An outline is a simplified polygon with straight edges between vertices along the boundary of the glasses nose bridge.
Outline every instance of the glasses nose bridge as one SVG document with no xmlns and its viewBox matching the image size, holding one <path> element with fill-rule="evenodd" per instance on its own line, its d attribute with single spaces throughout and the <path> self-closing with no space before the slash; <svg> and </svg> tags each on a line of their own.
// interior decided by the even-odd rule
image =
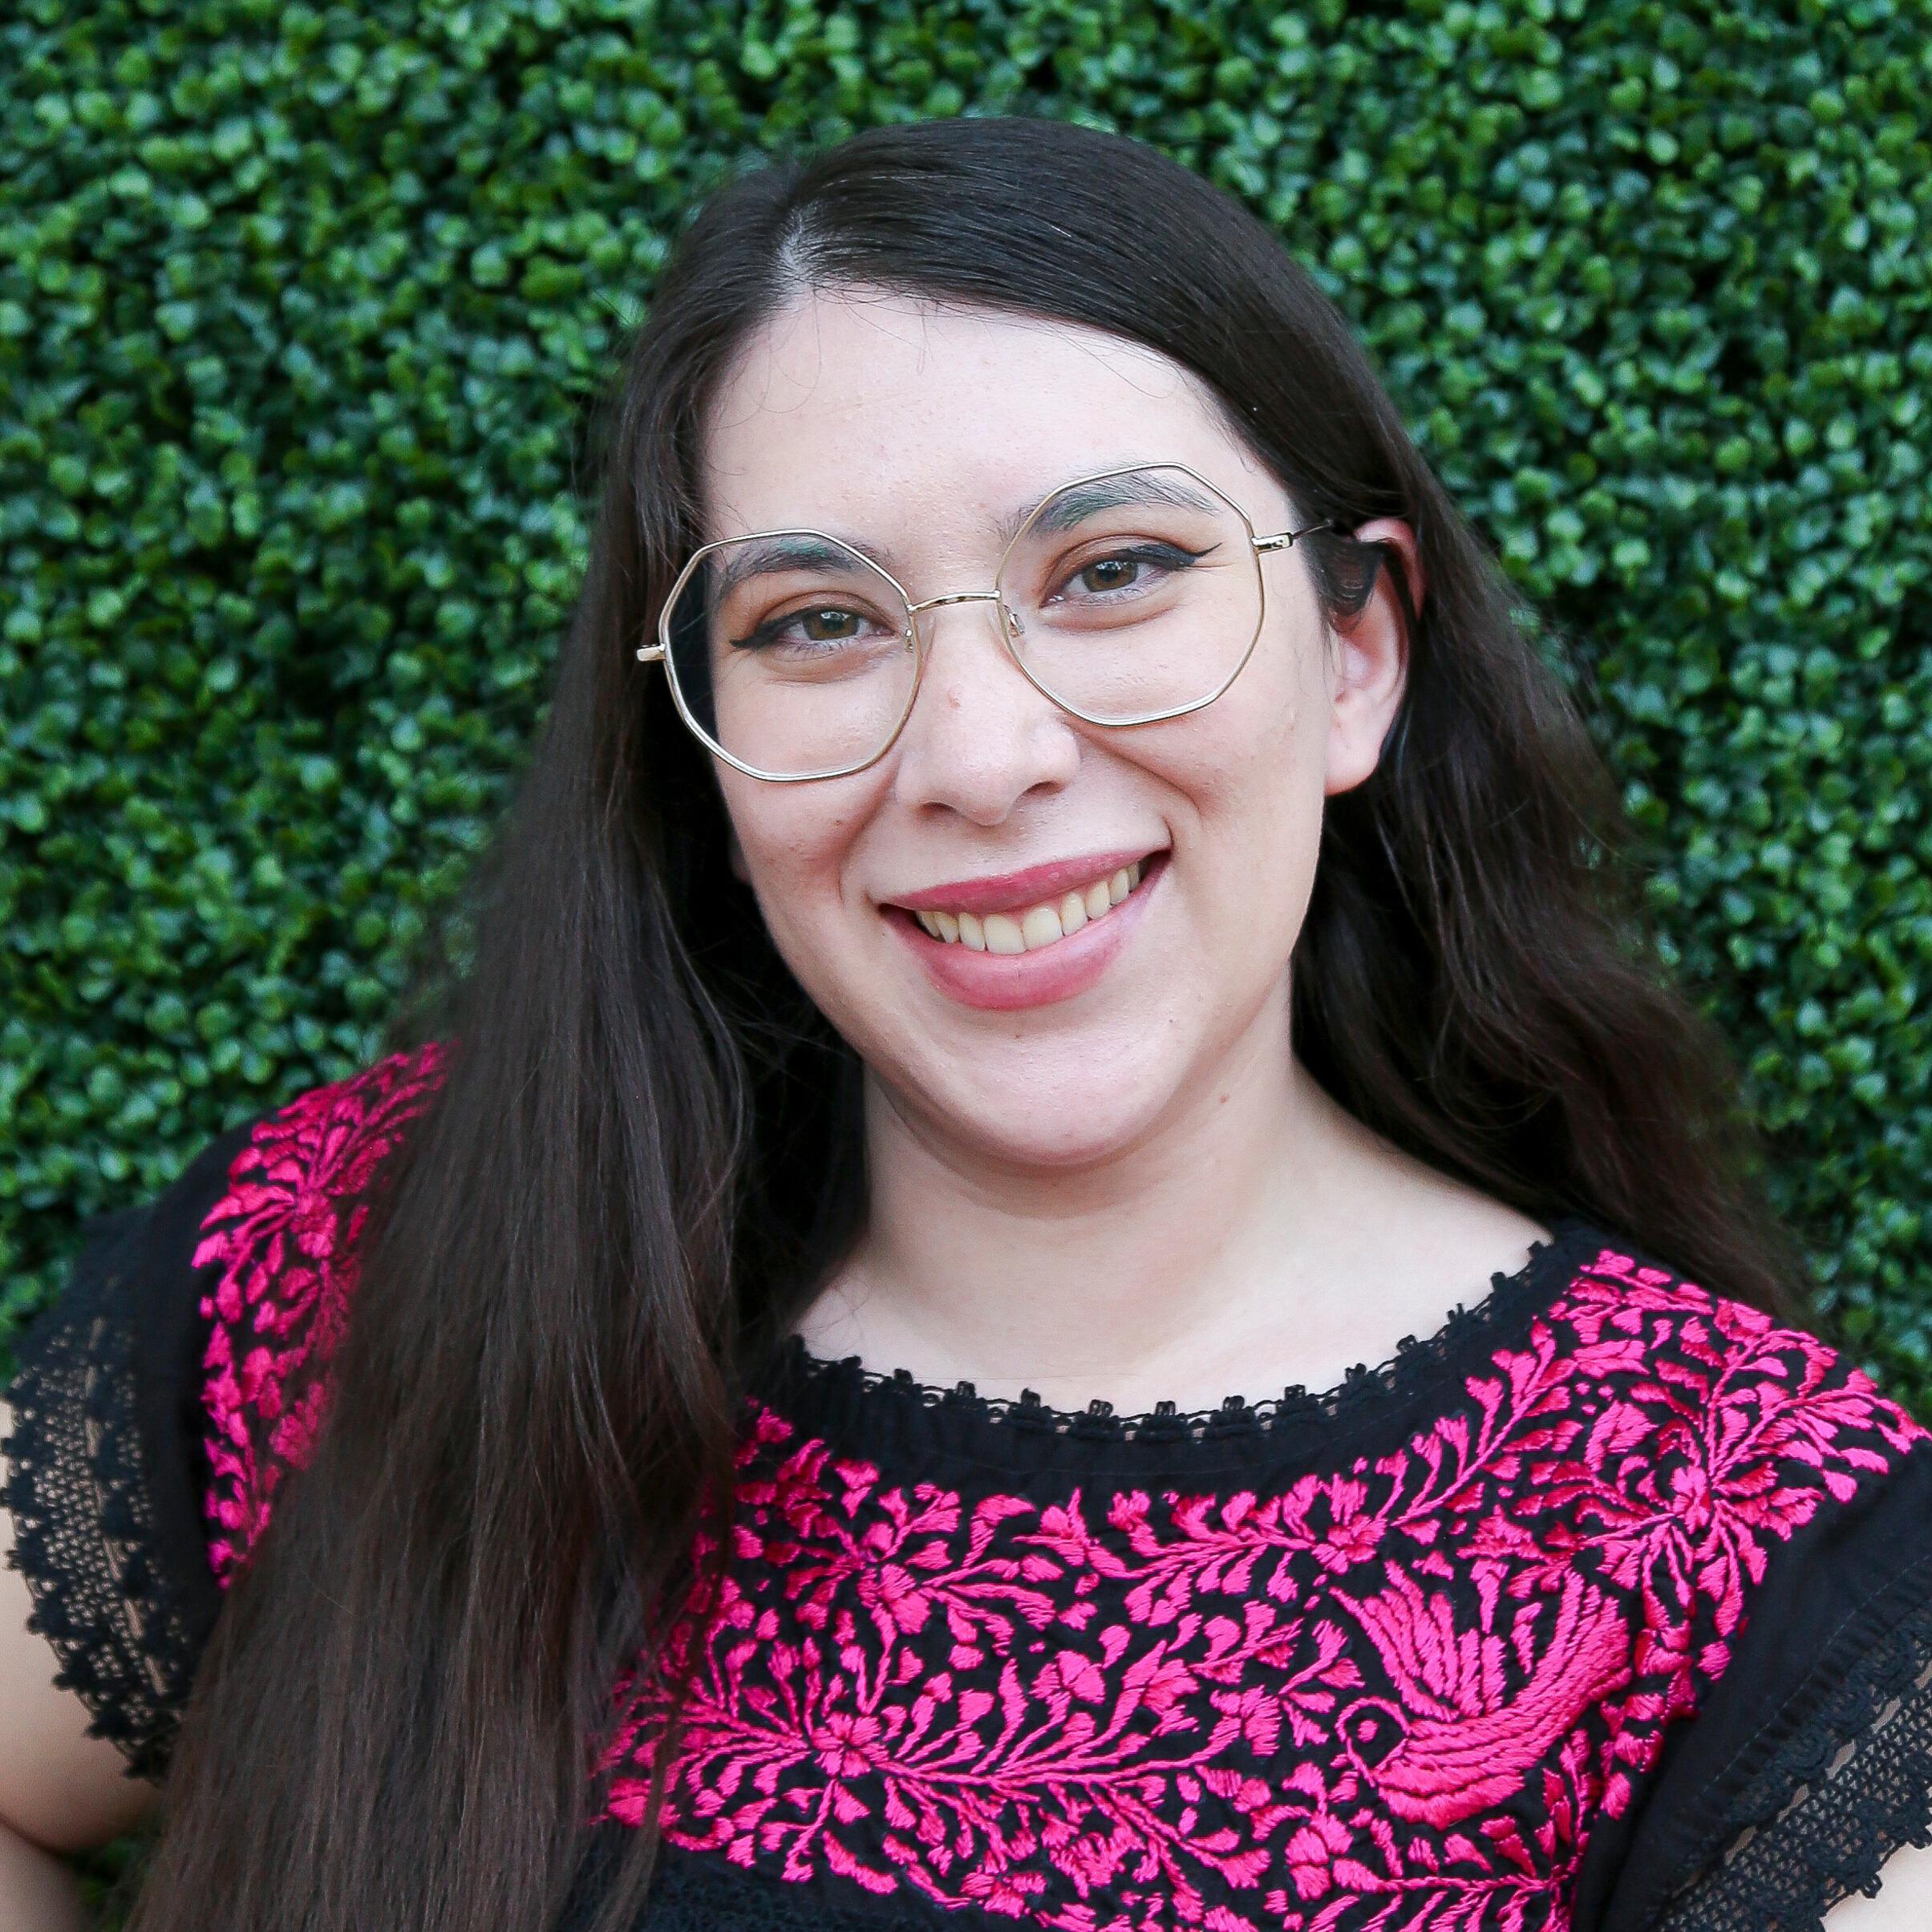
<svg viewBox="0 0 1932 1932">
<path fill-rule="evenodd" d="M 921 614 L 944 606 L 990 601 L 996 606 L 994 628 L 1002 642 L 1011 650 L 1015 634 L 1007 621 L 1009 608 L 1000 589 L 995 589 L 981 591 L 951 593 L 906 603 L 909 628 L 917 635 Z M 925 646 L 930 650 L 933 634 L 929 626 L 925 634 Z"/>
<path fill-rule="evenodd" d="M 988 590 L 950 593 L 914 601 L 907 599 L 909 642 L 917 655 L 919 682 L 924 684 L 935 638 L 930 625 L 921 633 L 921 614 L 949 606 L 979 602 L 994 604 L 993 626 L 994 640 L 1009 663 L 1017 663 L 1019 643 L 1026 627 L 1007 601 L 998 587 Z M 1034 682 L 1021 666 L 1021 674 L 1029 685 Z"/>
<path fill-rule="evenodd" d="M 1001 594 L 997 589 L 949 593 L 907 604 L 909 614 L 914 616 L 925 610 L 946 606 L 975 601 L 1002 601 Z"/>
</svg>

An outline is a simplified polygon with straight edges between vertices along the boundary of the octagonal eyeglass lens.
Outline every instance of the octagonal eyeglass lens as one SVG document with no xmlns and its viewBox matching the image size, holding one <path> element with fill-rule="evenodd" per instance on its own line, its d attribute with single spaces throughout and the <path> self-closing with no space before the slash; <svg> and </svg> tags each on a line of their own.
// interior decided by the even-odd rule
<svg viewBox="0 0 1932 1932">
<path fill-rule="evenodd" d="M 666 618 L 669 665 L 684 705 L 702 731 L 731 757 L 761 773 L 792 777 L 829 773 L 859 765 L 882 751 L 903 718 L 917 680 L 917 658 L 905 602 L 890 580 L 857 552 L 830 537 L 805 531 L 783 531 L 726 541 L 698 555 L 674 596 Z"/>
<path fill-rule="evenodd" d="M 1235 506 L 1186 469 L 1158 464 L 1075 483 L 1052 492 L 1023 525 L 1002 563 L 999 585 L 1016 651 L 1036 682 L 1059 700 L 1096 723 L 1125 724 L 1193 706 L 1219 694 L 1241 667 L 1259 634 L 1263 594 L 1260 564 L 1248 521 Z"/>
</svg>

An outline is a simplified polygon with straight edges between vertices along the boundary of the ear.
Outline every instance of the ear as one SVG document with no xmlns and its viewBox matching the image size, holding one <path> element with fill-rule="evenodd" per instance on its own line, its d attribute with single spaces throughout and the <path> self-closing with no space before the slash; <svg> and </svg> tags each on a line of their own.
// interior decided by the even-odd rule
<svg viewBox="0 0 1932 1932">
<path fill-rule="evenodd" d="M 1406 686 L 1410 642 L 1392 572 L 1383 557 L 1366 605 L 1355 616 L 1333 626 L 1334 647 L 1328 654 L 1331 711 L 1325 773 L 1325 794 L 1331 796 L 1359 785 L 1375 770 Z M 1406 521 L 1377 518 L 1351 533 L 1360 541 L 1393 545 L 1401 557 L 1412 601 L 1420 615 L 1427 592 L 1416 535 Z"/>
</svg>

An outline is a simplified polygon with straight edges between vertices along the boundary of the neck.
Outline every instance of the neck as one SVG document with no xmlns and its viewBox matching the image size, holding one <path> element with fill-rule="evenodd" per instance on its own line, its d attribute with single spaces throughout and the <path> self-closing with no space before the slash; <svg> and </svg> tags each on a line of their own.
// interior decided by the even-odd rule
<svg viewBox="0 0 1932 1932">
<path fill-rule="evenodd" d="M 1464 1191 L 1379 1140 L 1335 1103 L 1292 1055 L 1282 999 L 1278 1023 L 1239 1039 L 1221 1070 L 1136 1144 L 1083 1166 L 1007 1165 L 960 1148 L 869 1079 L 865 1105 L 869 1192 L 868 1225 L 857 1248 L 799 1325 L 808 1347 L 944 1385 L 970 1379 L 982 1394 L 1015 1395 L 1030 1387 L 1055 1407 L 1078 1407 L 1100 1396 L 1127 1412 L 1171 1399 L 1189 1408 L 1279 1392 L 1286 1380 L 1322 1387 L 1358 1361 L 1381 1359 L 1403 1333 L 1429 1333 L 1466 1282 L 1427 1278 L 1404 1290 L 1401 1234 L 1420 1237 L 1422 1216 Z M 1337 1292 L 1352 1282 L 1375 1283 L 1374 1293 Z"/>
</svg>

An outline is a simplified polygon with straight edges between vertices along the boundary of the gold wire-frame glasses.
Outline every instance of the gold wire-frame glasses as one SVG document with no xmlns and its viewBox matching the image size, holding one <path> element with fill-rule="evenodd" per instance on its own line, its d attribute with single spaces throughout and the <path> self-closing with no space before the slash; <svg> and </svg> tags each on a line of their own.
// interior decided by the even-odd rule
<svg viewBox="0 0 1932 1932">
<path fill-rule="evenodd" d="M 1106 728 L 1128 728 L 1188 715 L 1215 701 L 1228 690 L 1251 658 L 1266 621 L 1266 573 L 1260 569 L 1259 558 L 1321 531 L 1340 529 L 1333 519 L 1322 519 L 1296 530 L 1258 535 L 1248 514 L 1221 490 L 1190 466 L 1169 460 L 1119 465 L 1056 484 L 1022 520 L 1001 553 L 992 589 L 949 593 L 917 601 L 882 565 L 846 541 L 807 526 L 790 526 L 713 541 L 698 548 L 686 561 L 664 598 L 658 618 L 658 641 L 638 646 L 636 659 L 663 665 L 675 707 L 686 726 L 711 752 L 747 776 L 772 783 L 805 783 L 855 774 L 881 761 L 897 742 L 917 699 L 930 648 L 917 623 L 920 613 L 943 606 L 974 601 L 991 601 L 1000 608 L 999 635 L 1011 659 L 1031 686 L 1059 708 L 1086 723 Z M 1227 674 L 1205 695 L 1181 703 L 1125 717 L 1101 717 L 1071 702 L 1041 679 L 1018 646 L 1023 627 L 1000 589 L 1009 561 L 1050 505 L 1071 491 L 1145 470 L 1173 470 L 1183 473 L 1237 517 L 1254 550 L 1258 593 L 1254 630 Z M 671 621 L 686 587 L 707 557 L 732 546 L 789 537 L 808 537 L 855 557 L 896 592 L 907 614 L 903 641 L 915 655 L 913 676 L 896 720 L 877 748 L 862 757 L 826 769 L 799 772 L 762 769 L 729 751 L 695 714 L 680 681 L 672 646 Z"/>
</svg>

